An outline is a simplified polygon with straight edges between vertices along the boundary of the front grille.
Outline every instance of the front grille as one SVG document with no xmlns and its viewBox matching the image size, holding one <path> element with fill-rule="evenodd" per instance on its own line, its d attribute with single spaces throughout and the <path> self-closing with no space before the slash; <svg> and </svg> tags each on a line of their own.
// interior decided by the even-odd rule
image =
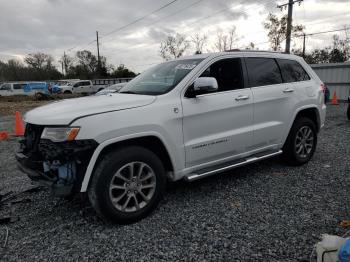
<svg viewBox="0 0 350 262">
<path fill-rule="evenodd" d="M 37 151 L 40 140 L 44 127 L 42 126 L 30 124 L 26 124 L 26 125 L 24 137 L 22 144 L 24 148 L 21 148 L 26 152 L 33 152 Z"/>
</svg>

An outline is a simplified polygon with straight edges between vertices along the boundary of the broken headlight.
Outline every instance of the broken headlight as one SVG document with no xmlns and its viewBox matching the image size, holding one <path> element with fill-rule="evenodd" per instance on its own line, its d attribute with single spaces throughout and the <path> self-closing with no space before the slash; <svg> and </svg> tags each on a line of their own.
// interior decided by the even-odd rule
<svg viewBox="0 0 350 262">
<path fill-rule="evenodd" d="M 75 139 L 79 132 L 80 128 L 76 127 L 48 127 L 44 129 L 41 136 L 41 139 L 47 139 L 52 141 L 53 142 L 59 142 L 72 141 Z"/>
</svg>

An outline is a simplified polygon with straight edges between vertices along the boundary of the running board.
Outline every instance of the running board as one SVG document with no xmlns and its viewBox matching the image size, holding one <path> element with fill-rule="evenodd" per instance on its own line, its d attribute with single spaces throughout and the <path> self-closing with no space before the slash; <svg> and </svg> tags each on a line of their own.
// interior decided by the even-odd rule
<svg viewBox="0 0 350 262">
<path fill-rule="evenodd" d="M 209 176 L 225 171 L 241 166 L 256 162 L 265 159 L 279 155 L 282 153 L 282 150 L 278 150 L 280 151 L 275 151 L 271 152 L 270 150 L 268 154 L 261 155 L 263 154 L 259 154 L 248 157 L 242 160 L 237 161 L 232 163 L 232 162 L 228 164 L 226 162 L 223 167 L 223 165 L 217 166 L 217 168 L 211 170 L 205 169 L 201 170 L 203 171 L 202 173 L 199 169 L 199 173 L 195 173 L 191 174 L 185 178 L 188 181 L 193 181 Z"/>
</svg>

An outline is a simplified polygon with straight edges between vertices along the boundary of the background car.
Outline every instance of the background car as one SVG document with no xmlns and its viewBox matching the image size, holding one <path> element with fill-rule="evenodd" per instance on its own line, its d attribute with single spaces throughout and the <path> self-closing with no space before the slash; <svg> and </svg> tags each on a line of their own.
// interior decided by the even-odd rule
<svg viewBox="0 0 350 262">
<path fill-rule="evenodd" d="M 120 83 L 109 86 L 96 93 L 96 95 L 104 95 L 112 93 L 116 93 L 127 84 L 125 81 L 124 83 Z"/>
</svg>

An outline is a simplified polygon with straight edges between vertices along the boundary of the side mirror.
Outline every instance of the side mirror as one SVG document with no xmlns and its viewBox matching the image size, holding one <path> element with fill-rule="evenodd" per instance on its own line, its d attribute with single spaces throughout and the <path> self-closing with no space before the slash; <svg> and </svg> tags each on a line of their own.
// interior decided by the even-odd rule
<svg viewBox="0 0 350 262">
<path fill-rule="evenodd" d="M 217 91 L 218 87 L 218 85 L 217 80 L 213 77 L 199 77 L 194 81 L 194 85 L 193 87 L 195 92 L 202 93 L 208 92 L 212 92 Z"/>
</svg>

